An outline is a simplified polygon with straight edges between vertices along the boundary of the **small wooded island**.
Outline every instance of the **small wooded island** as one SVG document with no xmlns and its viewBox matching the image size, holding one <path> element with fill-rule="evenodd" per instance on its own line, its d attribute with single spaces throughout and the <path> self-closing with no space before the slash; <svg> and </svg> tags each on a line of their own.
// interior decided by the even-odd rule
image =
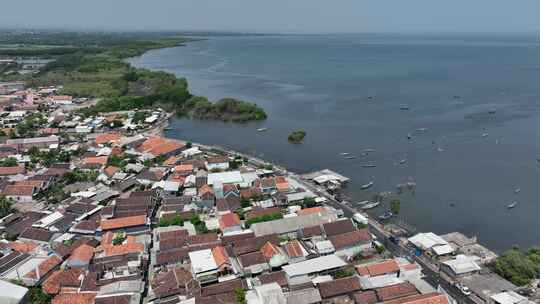
<svg viewBox="0 0 540 304">
<path fill-rule="evenodd" d="M 300 129 L 298 130 L 296 130 L 290 133 L 288 137 L 288 140 L 293 143 L 301 143 L 305 137 L 306 136 L 306 132 L 304 130 Z"/>
</svg>

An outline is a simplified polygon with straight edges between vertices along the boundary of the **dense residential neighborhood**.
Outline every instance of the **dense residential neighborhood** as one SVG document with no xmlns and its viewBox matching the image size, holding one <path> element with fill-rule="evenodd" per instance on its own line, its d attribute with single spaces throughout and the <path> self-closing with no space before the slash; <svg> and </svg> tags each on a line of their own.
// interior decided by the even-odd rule
<svg viewBox="0 0 540 304">
<path fill-rule="evenodd" d="M 125 111 L 86 116 L 78 110 L 95 101 L 57 94 L 59 87 L 27 88 L 22 82 L 0 83 L 0 233 L 0 300 L 10 303 L 100 304 L 194 304 L 205 303 L 292 304 L 335 303 L 448 304 L 455 303 L 524 304 L 530 301 L 519 288 L 491 271 L 489 267 L 498 256 L 473 239 L 457 232 L 440 235 L 431 232 L 410 234 L 397 231 L 334 199 L 327 190 L 346 186 L 347 179 L 329 170 L 302 176 L 243 154 L 175 139 L 164 138 L 161 134 L 171 116 L 162 109 Z"/>
</svg>

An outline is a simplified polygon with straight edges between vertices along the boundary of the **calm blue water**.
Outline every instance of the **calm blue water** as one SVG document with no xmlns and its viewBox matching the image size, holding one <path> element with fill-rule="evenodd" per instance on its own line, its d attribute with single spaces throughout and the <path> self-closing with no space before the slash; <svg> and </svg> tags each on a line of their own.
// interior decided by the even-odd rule
<svg viewBox="0 0 540 304">
<path fill-rule="evenodd" d="M 540 163 L 536 161 L 540 156 L 540 84 L 540 37 L 355 35 L 315 35 L 310 36 L 264 36 L 214 37 L 182 47 L 152 51 L 132 61 L 136 66 L 172 72 L 188 78 L 192 92 L 212 98 L 237 97 L 258 103 L 268 111 L 269 119 L 265 122 L 240 125 L 206 121 L 176 120 L 168 136 L 224 146 L 258 155 L 299 172 L 325 168 L 331 168 L 351 178 L 350 195 L 357 201 L 371 198 L 379 191 L 394 191 L 397 183 L 412 181 L 418 184 L 415 195 L 401 195 L 402 211 L 400 218 L 421 230 L 442 233 L 458 230 L 479 237 L 480 241 L 499 251 L 516 244 L 525 247 L 540 243 L 537 232 L 540 227 Z M 300 145 L 289 144 L 286 139 L 289 132 L 297 127 L 307 130 L 305 142 Z M 356 160 L 343 159 L 339 152 L 360 155 Z M 359 185 L 375 181 L 374 187 L 365 191 L 359 190 Z M 376 153 L 360 158 L 361 151 L 366 148 L 375 149 Z M 514 200 L 520 202 L 517 208 L 508 211 L 506 206 Z M 377 168 L 362 168 L 365 163 L 375 163 Z M 255 130 L 263 126 L 270 129 L 263 134 Z M 410 111 L 399 110 L 402 105 L 410 106 Z M 428 128 L 426 133 L 415 132 L 419 128 Z M 408 159 L 405 164 L 398 164 L 401 159 Z M 514 188 L 523 189 L 516 196 Z M 384 206 L 373 213 L 382 213 Z M 406 139 L 409 132 L 413 140 Z"/>
</svg>

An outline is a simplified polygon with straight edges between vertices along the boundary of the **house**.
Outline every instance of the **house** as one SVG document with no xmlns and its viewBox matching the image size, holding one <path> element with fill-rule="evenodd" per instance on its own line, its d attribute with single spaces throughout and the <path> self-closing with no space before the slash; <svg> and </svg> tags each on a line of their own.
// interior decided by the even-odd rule
<svg viewBox="0 0 540 304">
<path fill-rule="evenodd" d="M 228 213 L 221 215 L 219 218 L 219 227 L 223 234 L 224 233 L 228 233 L 242 230 L 241 222 L 239 216 L 235 213 Z"/>
<path fill-rule="evenodd" d="M 366 249 L 371 248 L 372 236 L 367 228 L 363 229 L 332 236 L 329 239 L 336 251 L 335 254 L 341 257 L 347 258 L 351 258 L 355 256 Z"/>
<path fill-rule="evenodd" d="M 386 304 L 449 304 L 450 302 L 447 295 L 441 293 L 435 292 L 424 294 L 410 296 L 408 297 L 400 298 L 386 302 Z"/>
<path fill-rule="evenodd" d="M 232 272 L 233 268 L 229 255 L 226 250 L 225 247 L 221 246 L 217 246 L 213 248 L 212 249 L 212 254 L 216 263 L 218 271 L 221 274 L 227 274 Z"/>
<path fill-rule="evenodd" d="M 513 291 L 505 291 L 491 296 L 490 298 L 493 304 L 527 304 L 532 303 L 534 302 L 530 301 L 525 297 Z"/>
<path fill-rule="evenodd" d="M 281 287 L 276 283 L 269 283 L 271 284 L 266 284 L 258 286 L 251 290 L 247 291 L 246 298 L 247 304 L 287 304 L 287 299 L 286 299 Z"/>
<path fill-rule="evenodd" d="M 283 246 L 283 247 L 288 257 L 289 263 L 291 264 L 299 262 L 306 260 L 306 258 L 309 254 L 302 244 L 297 240 L 292 240 L 288 242 Z"/>
<path fill-rule="evenodd" d="M 288 262 L 288 258 L 287 256 L 281 248 L 277 245 L 270 242 L 267 242 L 260 250 L 263 255 L 270 266 L 272 268 L 276 268 L 281 266 L 287 263 Z"/>
<path fill-rule="evenodd" d="M 72 104 L 73 100 L 73 98 L 72 96 L 64 95 L 55 95 L 57 96 L 52 96 L 51 99 L 52 103 L 58 105 L 67 105 Z"/>
<path fill-rule="evenodd" d="M 348 264 L 336 255 L 326 255 L 301 262 L 283 266 L 282 268 L 286 273 L 289 285 L 299 285 L 311 282 L 312 277 L 316 276 L 321 273 L 332 273 L 346 266 Z"/>
<path fill-rule="evenodd" d="M 94 255 L 94 247 L 86 244 L 82 244 L 73 250 L 67 262 L 67 266 L 71 268 L 87 268 Z"/>
<path fill-rule="evenodd" d="M 13 166 L 11 167 L 0 167 L 0 176 L 10 176 L 20 174 L 24 174 L 25 172 L 25 168 L 22 166 Z"/>
<path fill-rule="evenodd" d="M 27 228 L 20 234 L 18 239 L 24 241 L 29 241 L 36 242 L 42 244 L 48 244 L 53 238 L 55 234 L 52 232 L 44 229 L 36 228 Z"/>
<path fill-rule="evenodd" d="M 432 253 L 438 256 L 441 255 L 446 255 L 451 253 L 455 250 L 450 246 L 448 242 L 441 237 L 431 232 L 426 233 L 419 233 L 412 237 L 408 239 L 409 243 L 413 245 L 417 249 L 417 254 L 421 254 L 422 252 L 427 251 Z"/>
<path fill-rule="evenodd" d="M 25 186 L 7 185 L 2 192 L 3 195 L 7 198 L 13 200 L 17 202 L 25 203 L 29 203 L 33 201 L 33 198 L 37 191 L 36 187 L 32 186 Z"/>
<path fill-rule="evenodd" d="M 207 184 L 211 186 L 215 183 L 220 183 L 224 185 L 227 184 L 241 184 L 244 182 L 241 174 L 240 171 L 226 171 L 228 172 L 210 173 L 208 174 L 207 179 Z"/>
<path fill-rule="evenodd" d="M 61 290 L 72 289 L 77 289 L 80 287 L 83 277 L 84 270 L 79 268 L 72 269 L 61 269 L 54 272 L 44 281 L 42 285 L 42 289 L 44 293 L 53 295 L 61 292 Z"/>
<path fill-rule="evenodd" d="M 158 273 L 150 282 L 149 298 L 151 299 L 168 298 L 175 295 L 186 297 L 192 297 L 200 292 L 200 284 L 193 276 L 191 272 L 183 268 L 176 267 L 165 272 Z"/>
<path fill-rule="evenodd" d="M 441 270 L 453 278 L 459 278 L 477 273 L 481 270 L 481 267 L 475 262 L 476 258 L 472 256 L 458 255 L 453 259 L 442 262 L 440 265 Z"/>
<path fill-rule="evenodd" d="M 272 221 L 255 223 L 250 226 L 250 229 L 254 232 L 256 236 L 260 236 L 272 234 L 277 234 L 281 235 L 286 234 L 291 234 L 296 236 L 298 231 L 303 228 L 319 225 L 326 223 L 333 222 L 338 217 L 333 214 L 308 214 L 310 215 L 299 216 L 280 219 Z"/>
<path fill-rule="evenodd" d="M 198 189 L 198 194 L 199 200 L 195 202 L 199 208 L 207 208 L 209 209 L 214 207 L 215 201 L 216 196 L 215 198 L 214 190 L 208 185 L 203 185 L 202 187 Z"/>
<path fill-rule="evenodd" d="M 27 286 L 35 286 L 39 284 L 42 280 L 46 278 L 49 273 L 56 268 L 62 263 L 62 259 L 55 255 L 51 255 L 46 259 L 41 262 L 35 269 L 25 274 L 22 279 L 23 283 Z"/>
<path fill-rule="evenodd" d="M 323 302 L 330 301 L 334 298 L 345 295 L 351 295 L 355 292 L 361 289 L 361 285 L 357 276 L 352 276 L 350 277 L 342 278 L 330 281 L 317 284 Z"/>
<path fill-rule="evenodd" d="M 51 303 L 52 304 L 94 304 L 97 293 L 95 292 L 76 292 L 72 293 L 62 293 L 54 297 Z"/>
<path fill-rule="evenodd" d="M 146 215 L 136 215 L 138 216 L 133 216 L 103 220 L 101 222 L 98 231 L 105 232 L 110 231 L 114 232 L 119 230 L 124 231 L 129 234 L 133 234 L 144 233 L 149 232 L 149 225 Z"/>
<path fill-rule="evenodd" d="M 353 224 L 352 220 L 348 218 L 344 218 L 333 222 L 323 224 L 323 228 L 327 237 L 330 237 L 336 235 L 354 231 L 356 230 L 356 226 Z"/>
<path fill-rule="evenodd" d="M 399 278 L 400 272 L 400 266 L 396 261 L 392 259 L 393 260 L 388 260 L 380 262 L 377 262 L 366 264 L 359 265 L 355 268 L 360 276 L 367 276 L 372 277 L 384 275 L 391 275 Z"/>
<path fill-rule="evenodd" d="M 191 264 L 191 270 L 197 280 L 203 284 L 217 281 L 218 277 L 218 266 L 214 258 L 213 253 L 211 249 L 206 249 L 202 250 L 189 252 L 189 257 Z"/>
<path fill-rule="evenodd" d="M 229 169 L 229 158 L 225 156 L 216 156 L 218 157 L 214 157 L 208 158 L 205 164 L 208 171 L 224 171 Z"/>
<path fill-rule="evenodd" d="M 26 150 L 35 147 L 41 149 L 47 149 L 52 146 L 57 146 L 59 143 L 59 137 L 55 135 L 53 135 L 46 137 L 25 138 L 15 139 L 7 139 L 5 144 L 18 147 L 18 149 L 22 150 Z"/>
<path fill-rule="evenodd" d="M 249 275 L 259 274 L 269 269 L 269 266 L 264 255 L 259 251 L 249 253 L 238 256 L 238 261 L 243 270 L 244 274 Z"/>
<path fill-rule="evenodd" d="M 260 188 L 261 191 L 268 194 L 277 191 L 276 185 L 276 181 L 273 177 L 269 177 L 267 178 L 263 178 L 255 183 L 255 186 Z"/>
<path fill-rule="evenodd" d="M 419 293 L 414 285 L 408 282 L 403 282 L 405 283 L 401 283 L 393 285 L 375 289 L 377 297 L 381 302 L 385 302 L 397 299 L 412 296 L 420 294 Z"/>
<path fill-rule="evenodd" d="M 137 147 L 137 151 L 154 156 L 154 157 L 161 156 L 169 157 L 178 154 L 185 149 L 186 145 L 184 142 L 176 140 L 168 139 L 160 137 L 149 137 L 141 144 Z"/>
<path fill-rule="evenodd" d="M 105 133 L 97 135 L 94 141 L 97 145 L 114 144 L 119 143 L 121 138 L 121 134 L 119 133 Z"/>
</svg>

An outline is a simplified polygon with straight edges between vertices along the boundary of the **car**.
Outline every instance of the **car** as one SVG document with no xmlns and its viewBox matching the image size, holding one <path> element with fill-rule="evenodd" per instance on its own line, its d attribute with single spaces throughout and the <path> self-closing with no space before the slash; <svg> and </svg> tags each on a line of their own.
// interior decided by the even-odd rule
<svg viewBox="0 0 540 304">
<path fill-rule="evenodd" d="M 457 281 L 454 285 L 460 292 L 466 296 L 468 296 L 472 294 L 471 290 L 466 286 L 458 282 Z"/>
</svg>

